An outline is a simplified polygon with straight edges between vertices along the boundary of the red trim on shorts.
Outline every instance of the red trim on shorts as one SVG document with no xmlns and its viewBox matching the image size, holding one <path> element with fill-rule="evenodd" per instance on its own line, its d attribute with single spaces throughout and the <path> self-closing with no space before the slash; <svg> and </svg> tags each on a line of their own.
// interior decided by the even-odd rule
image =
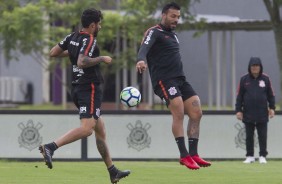
<svg viewBox="0 0 282 184">
<path fill-rule="evenodd" d="M 84 55 L 86 55 L 87 56 L 91 47 L 93 43 L 93 39 L 94 41 L 93 36 L 94 35 L 89 34 L 90 36 L 90 41 L 84 53 Z"/>
<path fill-rule="evenodd" d="M 91 83 L 91 92 L 90 107 L 90 114 L 94 114 L 94 101 L 95 97 L 94 99 L 95 95 L 95 87 L 94 83 Z"/>
<path fill-rule="evenodd" d="M 165 98 L 165 99 L 169 99 L 168 96 L 167 92 L 166 91 L 162 81 L 159 81 L 159 85 L 160 85 L 162 91 Z"/>
</svg>

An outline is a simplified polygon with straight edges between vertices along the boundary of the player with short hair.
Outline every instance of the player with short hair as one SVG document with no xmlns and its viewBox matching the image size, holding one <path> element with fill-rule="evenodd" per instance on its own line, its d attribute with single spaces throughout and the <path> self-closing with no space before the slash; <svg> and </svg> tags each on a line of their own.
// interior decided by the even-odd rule
<svg viewBox="0 0 282 184">
<path fill-rule="evenodd" d="M 106 135 L 104 123 L 100 115 L 100 108 L 102 100 L 102 92 L 99 85 L 103 82 L 103 79 L 100 70 L 100 63 L 110 64 L 112 62 L 112 58 L 108 56 L 99 56 L 100 54 L 97 44 L 97 37 L 98 33 L 101 28 L 101 21 L 103 17 L 101 11 L 91 8 L 83 11 L 81 18 L 81 23 L 83 27 L 81 31 L 71 33 L 65 37 L 66 38 L 53 47 L 50 52 L 50 57 L 60 57 L 69 56 L 73 68 L 72 87 L 72 98 L 79 111 L 81 126 L 73 129 L 68 132 L 53 142 L 43 145 L 39 147 L 48 168 L 52 169 L 52 158 L 54 151 L 60 147 L 91 135 L 94 129 L 97 148 L 106 166 L 107 166 L 111 182 L 116 183 L 121 179 L 129 175 L 130 171 L 127 170 L 121 171 L 115 167 L 111 158 L 106 141 Z"/>
<path fill-rule="evenodd" d="M 177 4 L 172 2 L 165 5 L 162 10 L 162 14 L 161 23 L 148 29 L 145 34 L 138 54 L 136 68 L 139 73 L 145 72 L 148 63 L 148 66 L 150 75 L 155 94 L 165 101 L 172 115 L 173 120 L 172 127 L 172 131 L 180 152 L 180 163 L 191 169 L 198 169 L 201 167 L 206 167 L 211 165 L 211 163 L 206 161 L 199 157 L 198 152 L 198 143 L 200 126 L 200 122 L 202 115 L 200 100 L 193 88 L 186 80 L 183 69 L 179 48 L 179 40 L 175 32 L 173 31 L 177 26 L 180 16 L 180 6 Z M 183 123 L 185 114 L 189 115 L 189 121 L 187 131 L 189 146 L 189 153 L 185 145 Z"/>
</svg>

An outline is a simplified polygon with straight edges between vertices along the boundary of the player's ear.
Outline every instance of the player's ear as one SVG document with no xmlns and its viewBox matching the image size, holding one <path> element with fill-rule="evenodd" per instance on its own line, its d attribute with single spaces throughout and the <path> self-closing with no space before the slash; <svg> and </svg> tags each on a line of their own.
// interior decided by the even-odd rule
<svg viewBox="0 0 282 184">
<path fill-rule="evenodd" d="M 93 21 L 89 26 L 89 28 L 94 29 L 96 25 Z"/>
</svg>

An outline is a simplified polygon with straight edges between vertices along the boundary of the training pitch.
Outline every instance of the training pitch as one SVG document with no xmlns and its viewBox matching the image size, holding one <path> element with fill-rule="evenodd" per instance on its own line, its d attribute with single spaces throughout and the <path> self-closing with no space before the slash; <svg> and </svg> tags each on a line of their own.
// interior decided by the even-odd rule
<svg viewBox="0 0 282 184">
<path fill-rule="evenodd" d="M 146 162 L 126 161 L 117 161 L 113 163 L 120 169 L 128 169 L 132 172 L 130 176 L 120 181 L 119 184 L 282 184 L 282 161 L 269 160 L 267 164 L 259 164 L 258 162 L 251 164 L 243 164 L 242 161 L 214 161 L 212 166 L 208 168 L 202 168 L 196 171 L 187 169 L 186 167 L 179 165 L 176 161 L 162 162 L 150 161 Z M 45 165 L 43 162 L 20 162 L 0 160 L 0 184 L 85 184 L 106 184 L 110 183 L 109 177 L 104 164 L 100 161 L 78 162 L 69 162 L 55 161 L 53 164 L 54 168 L 50 170 Z"/>
</svg>

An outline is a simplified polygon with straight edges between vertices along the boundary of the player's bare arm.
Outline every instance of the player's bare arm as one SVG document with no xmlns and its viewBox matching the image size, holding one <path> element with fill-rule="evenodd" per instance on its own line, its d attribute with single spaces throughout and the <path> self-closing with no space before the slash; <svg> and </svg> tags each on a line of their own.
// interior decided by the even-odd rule
<svg viewBox="0 0 282 184">
<path fill-rule="evenodd" d="M 139 61 L 138 61 L 136 65 L 136 68 L 137 72 L 141 73 L 140 74 L 144 72 L 147 68 L 147 63 L 146 65 L 145 61 L 141 61 L 143 60 Z"/>
<path fill-rule="evenodd" d="M 105 64 L 110 64 L 112 62 L 112 58 L 108 56 L 101 56 L 93 58 L 91 58 L 82 54 L 79 54 L 79 55 L 78 59 L 77 64 L 79 68 L 87 68 L 98 64 L 102 62 L 107 63 Z"/>
<path fill-rule="evenodd" d="M 69 56 L 68 50 L 64 50 L 58 45 L 54 46 L 50 51 L 49 56 L 52 57 L 65 57 Z"/>
</svg>

